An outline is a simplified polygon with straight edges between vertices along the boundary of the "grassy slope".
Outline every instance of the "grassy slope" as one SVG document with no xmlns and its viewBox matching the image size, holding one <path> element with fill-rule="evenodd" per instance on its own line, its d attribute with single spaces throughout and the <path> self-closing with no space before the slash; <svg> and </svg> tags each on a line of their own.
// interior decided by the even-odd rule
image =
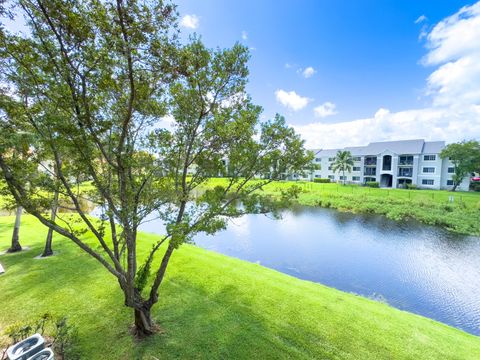
<svg viewBox="0 0 480 360">
<path fill-rule="evenodd" d="M 427 224 L 443 227 L 455 232 L 480 236 L 480 192 L 454 192 L 439 190 L 413 190 L 391 189 L 379 189 L 350 185 L 345 186 L 336 184 L 323 184 L 308 182 L 290 182 L 284 181 L 270 184 L 264 188 L 266 193 L 276 194 L 295 184 L 302 189 L 298 200 L 302 205 L 329 207 L 344 211 L 348 211 L 360 213 L 375 213 L 383 215 L 394 220 L 400 220 L 408 218 L 413 218 Z M 209 180 L 209 186 L 224 185 L 227 181 L 218 178 Z M 449 202 L 449 197 L 454 197 L 454 203 Z"/>
<path fill-rule="evenodd" d="M 166 280 L 161 289 L 161 299 L 154 309 L 154 316 L 166 332 L 136 344 L 128 334 L 127 329 L 132 320 L 130 311 L 122 305 L 122 298 L 116 283 L 101 266 L 65 239 L 55 238 L 54 247 L 60 255 L 47 259 L 37 260 L 31 259 L 41 252 L 45 231 L 34 219 L 25 215 L 21 231 L 22 243 L 31 247 L 29 251 L 1 256 L 0 260 L 7 270 L 6 274 L 0 276 L 0 329 L 16 321 L 23 321 L 47 311 L 59 315 L 66 315 L 78 328 L 85 359 L 220 359 L 285 358 L 321 359 L 480 359 L 480 338 L 425 318 L 394 309 L 386 305 L 310 282 L 299 280 L 269 269 L 191 246 L 184 246 L 173 256 Z M 13 217 L 0 217 L 0 250 L 8 246 Z M 143 254 L 156 236 L 141 234 Z"/>
</svg>

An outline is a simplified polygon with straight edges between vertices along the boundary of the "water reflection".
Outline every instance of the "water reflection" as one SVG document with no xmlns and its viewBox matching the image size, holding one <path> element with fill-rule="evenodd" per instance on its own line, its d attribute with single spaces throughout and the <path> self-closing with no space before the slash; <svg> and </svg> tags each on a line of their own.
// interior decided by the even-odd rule
<svg viewBox="0 0 480 360">
<path fill-rule="evenodd" d="M 200 235 L 195 238 L 195 243 L 199 246 L 263 265 L 303 279 L 314 281 L 346 291 L 384 300 L 395 307 L 427 316 L 480 336 L 480 238 L 453 234 L 438 228 L 426 226 L 413 221 L 395 222 L 380 216 L 343 213 L 330 209 L 297 207 L 284 213 L 282 220 L 275 220 L 263 215 L 251 215 L 230 221 L 227 230 L 212 236 Z M 157 233 L 162 233 L 162 227 L 153 221 L 144 225 L 142 230 Z"/>
</svg>

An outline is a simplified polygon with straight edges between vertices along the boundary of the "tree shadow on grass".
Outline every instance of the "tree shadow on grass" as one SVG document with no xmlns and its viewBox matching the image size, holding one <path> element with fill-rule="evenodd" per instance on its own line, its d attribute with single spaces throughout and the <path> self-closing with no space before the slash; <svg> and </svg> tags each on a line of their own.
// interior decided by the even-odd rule
<svg viewBox="0 0 480 360">
<path fill-rule="evenodd" d="M 5 326 L 20 321 L 26 322 L 46 312 L 56 316 L 66 316 L 71 324 L 78 328 L 80 347 L 86 358 L 119 359 L 177 359 L 272 358 L 272 351 L 278 355 L 284 353 L 286 359 L 292 350 L 282 345 L 282 341 L 273 340 L 260 316 L 252 311 L 253 304 L 234 285 L 226 285 L 213 291 L 190 281 L 175 270 L 176 275 L 167 278 L 160 290 L 161 301 L 153 307 L 153 316 L 164 332 L 136 342 L 127 331 L 133 320 L 133 311 L 123 305 L 123 296 L 112 276 L 92 259 L 67 243 L 56 243 L 61 255 L 42 261 L 33 260 L 30 252 L 16 256 L 10 272 L 0 279 L 0 285 L 2 289 L 0 323 Z M 38 250 L 38 244 L 33 250 Z"/>
<path fill-rule="evenodd" d="M 47 312 L 57 316 L 66 316 L 70 324 L 77 327 L 79 346 L 85 358 L 120 359 L 233 359 L 306 357 L 285 326 L 275 329 L 252 299 L 254 295 L 245 291 L 250 289 L 236 283 L 221 273 L 222 267 L 216 268 L 206 276 L 191 276 L 195 272 L 202 271 L 202 267 L 211 263 L 198 263 L 186 248 L 183 255 L 179 253 L 167 271 L 167 276 L 160 289 L 160 302 L 153 307 L 153 316 L 164 332 L 136 342 L 128 331 L 133 321 L 133 311 L 123 305 L 123 296 L 114 277 L 107 272 L 97 261 L 81 251 L 69 240 L 55 235 L 53 244 L 59 255 L 39 261 L 32 258 L 43 250 L 46 232 L 39 233 L 37 226 L 24 226 L 23 236 L 32 239 L 28 243 L 32 250 L 2 257 L 2 261 L 9 269 L 0 279 L 0 327 L 19 322 L 28 322 Z M 7 228 L 0 224 L 0 244 L 4 244 L 9 232 Z M 190 264 L 188 270 L 182 265 Z"/>
<path fill-rule="evenodd" d="M 239 289 L 232 285 L 227 285 L 211 293 L 181 277 L 174 277 L 166 282 L 164 287 L 161 291 L 162 300 L 154 309 L 154 316 L 164 330 L 164 334 L 147 339 L 138 345 L 133 355 L 137 359 L 171 358 L 186 359 L 234 359 L 275 358 L 283 352 L 288 359 L 288 349 L 281 349 L 281 344 L 273 341 L 261 318 L 251 310 L 252 304 L 241 295 Z"/>
</svg>

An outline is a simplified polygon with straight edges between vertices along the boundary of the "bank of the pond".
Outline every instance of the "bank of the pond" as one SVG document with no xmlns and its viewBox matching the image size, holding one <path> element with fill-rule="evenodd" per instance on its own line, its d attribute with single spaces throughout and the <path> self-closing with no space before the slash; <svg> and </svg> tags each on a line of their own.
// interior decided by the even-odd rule
<svg viewBox="0 0 480 360">
<path fill-rule="evenodd" d="M 90 258 L 67 240 L 55 236 L 54 247 L 59 256 L 40 260 L 33 259 L 42 249 L 46 230 L 29 216 L 24 216 L 21 233 L 23 244 L 31 247 L 29 251 L 1 256 L 0 260 L 8 272 L 0 276 L 0 329 L 17 321 L 25 321 L 47 311 L 59 315 L 65 315 L 77 326 L 83 358 L 96 359 L 124 359 L 180 358 L 213 359 L 224 358 L 247 359 L 253 358 L 397 359 L 480 359 L 480 338 L 431 320 L 392 308 L 387 305 L 349 294 L 317 284 L 300 280 L 260 266 L 228 257 L 192 246 L 183 246 L 174 256 L 161 292 L 161 299 L 154 309 L 154 316 L 166 332 L 138 343 L 133 341 L 127 330 L 132 319 L 130 311 L 122 305 L 122 297 L 117 284 L 97 262 Z M 0 249 L 7 248 L 13 224 L 13 217 L 0 217 Z M 156 236 L 141 234 L 141 256 L 149 249 Z"/>
<path fill-rule="evenodd" d="M 339 184 L 325 184 L 306 182 L 281 181 L 269 184 L 264 189 L 265 194 L 280 195 L 281 191 L 293 186 L 298 186 L 301 190 L 298 200 L 300 204 L 310 206 L 318 206 L 356 213 L 370 213 L 384 215 L 391 219 L 398 221 L 411 218 L 426 224 L 440 226 L 454 232 L 471 235 L 480 236 L 480 193 L 470 192 L 452 192 L 440 190 L 414 190 L 392 189 L 380 189 L 351 185 L 344 186 Z M 222 185 L 227 184 L 225 179 L 218 178 L 209 180 L 209 186 Z"/>
</svg>

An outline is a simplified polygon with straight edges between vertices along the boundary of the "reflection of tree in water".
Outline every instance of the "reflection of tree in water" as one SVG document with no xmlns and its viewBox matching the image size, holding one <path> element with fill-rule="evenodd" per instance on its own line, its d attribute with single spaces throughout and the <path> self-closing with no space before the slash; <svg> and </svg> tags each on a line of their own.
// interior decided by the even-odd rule
<svg viewBox="0 0 480 360">
<path fill-rule="evenodd" d="M 386 241 L 398 241 L 400 237 L 405 236 L 406 238 L 417 237 L 428 237 L 430 243 L 438 246 L 461 250 L 473 246 L 476 242 L 480 242 L 480 238 L 458 234 L 435 226 L 425 225 L 414 219 L 407 219 L 400 221 L 389 219 L 383 215 L 375 214 L 343 212 L 338 210 L 332 209 L 305 206 L 296 204 L 289 208 L 287 211 L 296 216 L 307 214 L 311 216 L 327 216 L 332 218 L 336 228 L 343 229 L 350 226 L 355 225 L 358 230 L 367 229 L 373 230 L 382 237 L 377 240 Z"/>
</svg>

